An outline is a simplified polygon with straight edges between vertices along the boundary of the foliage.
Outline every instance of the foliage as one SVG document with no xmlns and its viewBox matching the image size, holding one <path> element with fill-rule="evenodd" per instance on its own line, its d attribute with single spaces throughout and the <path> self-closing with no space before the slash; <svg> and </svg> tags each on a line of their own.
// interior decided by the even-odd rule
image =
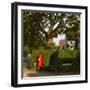
<svg viewBox="0 0 90 90">
<path fill-rule="evenodd" d="M 56 47 L 55 43 L 51 43 L 49 44 L 44 48 L 47 49 L 57 49 L 57 45 Z"/>
<path fill-rule="evenodd" d="M 77 50 L 72 51 L 67 49 L 68 50 L 58 50 L 59 53 L 58 56 L 61 62 L 63 61 L 67 61 L 74 60 L 72 61 L 79 59 L 80 57 L 80 52 L 81 51 Z M 57 50 L 55 49 L 45 49 L 43 52 L 43 56 L 44 60 L 43 58 L 44 62 L 44 67 L 47 67 L 48 66 L 50 61 L 50 56 Z M 38 54 L 39 56 L 40 50 L 38 50 L 40 49 L 36 50 L 33 51 L 31 57 L 32 55 L 30 62 L 32 62 L 33 65 L 36 61 Z"/>
<path fill-rule="evenodd" d="M 26 48 L 28 48 L 28 52 L 27 49 L 24 49 L 25 53 L 29 54 L 34 48 L 38 48 L 42 46 L 45 47 L 55 48 L 55 46 L 54 45 L 50 45 L 49 47 L 48 42 L 48 40 L 53 37 L 54 37 L 58 34 L 63 33 L 61 32 L 68 34 L 66 35 L 70 37 L 68 38 L 75 38 L 76 32 L 79 30 L 80 26 L 80 16 L 79 14 L 71 13 L 67 13 L 51 12 L 35 11 L 27 11 L 23 10 L 22 13 L 23 19 L 22 24 L 23 22 L 23 29 L 24 35 L 23 33 L 24 39 L 24 48 L 28 47 Z"/>
</svg>

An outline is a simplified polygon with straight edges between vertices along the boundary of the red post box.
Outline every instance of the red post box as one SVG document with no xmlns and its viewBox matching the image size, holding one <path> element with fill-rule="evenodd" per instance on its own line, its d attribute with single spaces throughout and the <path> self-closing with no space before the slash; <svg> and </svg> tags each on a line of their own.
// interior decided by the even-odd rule
<svg viewBox="0 0 90 90">
<path fill-rule="evenodd" d="M 42 68 L 43 66 L 43 56 L 44 55 L 40 54 L 39 55 L 37 58 L 37 68 L 38 70 Z"/>
</svg>

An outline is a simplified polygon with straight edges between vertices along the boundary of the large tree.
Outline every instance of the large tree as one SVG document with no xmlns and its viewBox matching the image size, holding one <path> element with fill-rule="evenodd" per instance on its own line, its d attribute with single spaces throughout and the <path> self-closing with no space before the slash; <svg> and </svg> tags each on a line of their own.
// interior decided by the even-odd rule
<svg viewBox="0 0 90 90">
<path fill-rule="evenodd" d="M 24 38 L 24 47 L 28 47 L 28 49 L 31 49 L 39 47 L 43 45 L 44 46 L 46 46 L 51 38 L 54 37 L 55 37 L 59 34 L 63 32 L 64 33 L 65 33 L 70 36 L 72 36 L 69 38 L 75 38 L 75 36 L 76 32 L 80 30 L 80 16 L 79 14 L 71 13 L 67 13 L 51 12 L 35 11 L 23 11 L 22 14 L 23 18 Z"/>
</svg>

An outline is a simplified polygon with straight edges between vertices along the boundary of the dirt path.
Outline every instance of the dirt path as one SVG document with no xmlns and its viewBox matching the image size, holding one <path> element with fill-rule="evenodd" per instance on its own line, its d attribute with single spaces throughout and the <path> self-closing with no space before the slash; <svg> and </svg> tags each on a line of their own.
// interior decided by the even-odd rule
<svg viewBox="0 0 90 90">
<path fill-rule="evenodd" d="M 44 70 L 40 71 L 36 71 L 36 69 L 29 69 L 24 67 L 23 72 L 23 77 L 29 77 L 42 76 L 46 76 L 59 75 L 72 75 L 79 74 L 79 72 L 76 73 L 72 72 L 58 72 L 60 73 L 56 72 L 49 72 Z"/>
<path fill-rule="evenodd" d="M 37 75 L 39 73 L 34 69 L 29 69 L 24 67 L 23 71 L 23 75 L 24 77 L 28 77 L 30 74 L 33 75 Z"/>
</svg>

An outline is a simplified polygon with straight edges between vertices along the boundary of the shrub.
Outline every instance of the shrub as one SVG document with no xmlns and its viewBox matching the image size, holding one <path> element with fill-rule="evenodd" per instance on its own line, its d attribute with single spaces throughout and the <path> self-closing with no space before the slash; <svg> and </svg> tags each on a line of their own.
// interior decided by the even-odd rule
<svg viewBox="0 0 90 90">
<path fill-rule="evenodd" d="M 66 50 L 68 49 L 64 50 L 60 50 L 59 48 L 58 52 L 59 52 L 58 56 L 59 60 L 64 61 L 74 60 L 73 61 L 76 59 L 79 59 L 80 57 L 80 51 L 78 50 L 70 51 L 72 50 Z M 44 63 L 43 67 L 48 67 L 50 60 L 50 56 L 57 50 L 55 49 L 44 49 L 43 52 L 43 61 L 44 59 L 43 63 Z M 34 63 L 36 63 L 37 56 L 39 55 L 40 51 L 40 49 L 38 49 L 33 51 L 32 50 L 31 59 L 30 61 L 33 67 Z"/>
</svg>

